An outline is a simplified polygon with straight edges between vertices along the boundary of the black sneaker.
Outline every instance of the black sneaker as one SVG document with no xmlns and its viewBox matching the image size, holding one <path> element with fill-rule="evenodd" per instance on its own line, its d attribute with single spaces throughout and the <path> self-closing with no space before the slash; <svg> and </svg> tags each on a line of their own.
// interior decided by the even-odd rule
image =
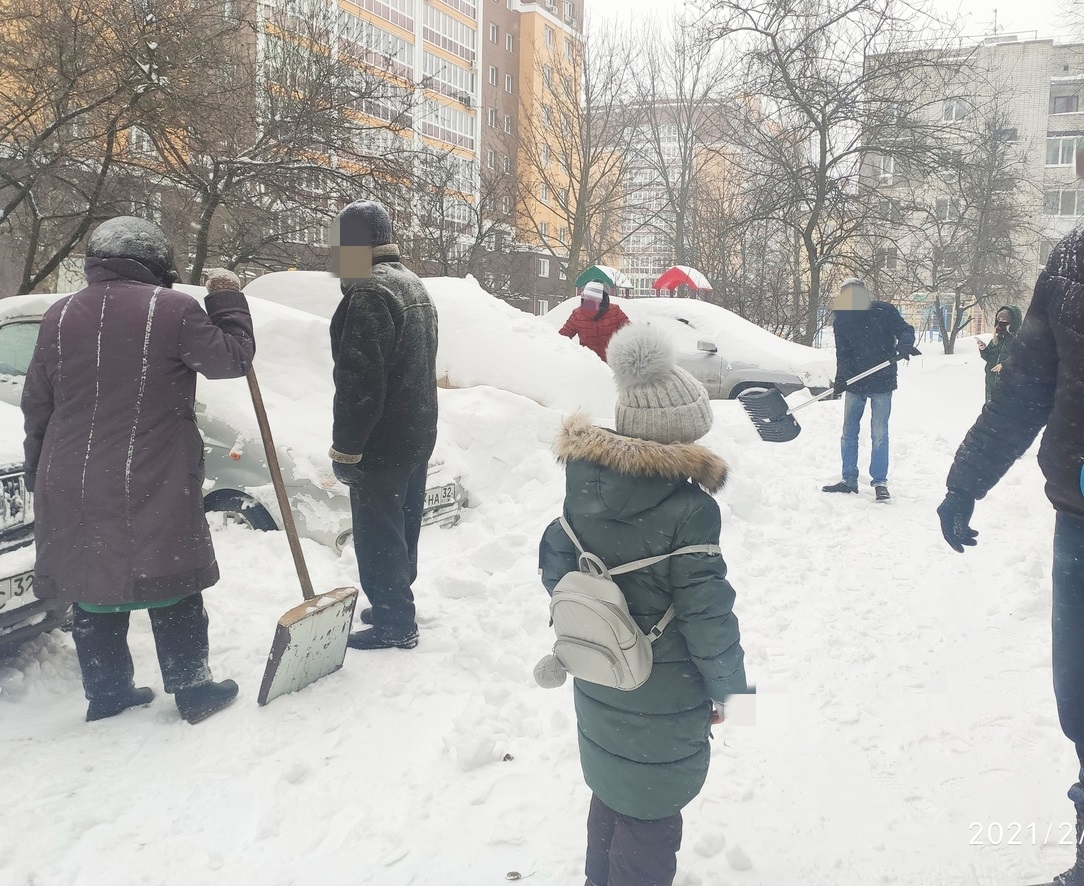
<svg viewBox="0 0 1084 886">
<path fill-rule="evenodd" d="M 131 707 L 149 705 L 154 697 L 154 691 L 148 687 L 133 687 L 123 692 L 102 696 L 90 701 L 86 716 L 86 721 L 90 722 L 112 717 Z"/>
<path fill-rule="evenodd" d="M 842 481 L 821 487 L 823 492 L 834 493 L 853 493 L 857 494 L 858 490 L 857 486 L 852 486 Z"/>
<path fill-rule="evenodd" d="M 887 502 L 891 500 L 891 496 L 886 485 L 875 486 L 875 500 L 878 502 Z"/>
<path fill-rule="evenodd" d="M 383 626 L 377 626 L 349 634 L 347 645 L 351 648 L 363 650 L 393 648 L 410 649 L 416 647 L 419 641 L 417 626 L 415 625 L 405 631 L 401 629 Z"/>
<path fill-rule="evenodd" d="M 175 699 L 178 709 L 183 719 L 191 725 L 200 722 L 229 705 L 238 695 L 238 685 L 230 679 L 219 682 L 211 682 L 175 692 Z"/>
</svg>

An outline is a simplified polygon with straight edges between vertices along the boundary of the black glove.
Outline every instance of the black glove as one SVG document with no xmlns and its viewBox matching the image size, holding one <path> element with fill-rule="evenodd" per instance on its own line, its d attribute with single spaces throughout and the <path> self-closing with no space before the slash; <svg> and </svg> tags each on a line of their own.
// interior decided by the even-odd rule
<svg viewBox="0 0 1084 886">
<path fill-rule="evenodd" d="M 356 464 L 349 464 L 336 461 L 332 461 L 333 471 L 337 479 L 348 486 L 357 484 L 362 482 L 363 478 L 360 463 Z"/>
<path fill-rule="evenodd" d="M 832 383 L 832 390 L 838 395 L 844 393 L 847 389 L 847 383 L 845 379 L 837 378 Z"/>
<path fill-rule="evenodd" d="M 901 346 L 897 351 L 895 358 L 897 362 L 901 360 L 909 361 L 910 357 L 921 355 L 920 351 L 912 346 L 909 347 Z"/>
<path fill-rule="evenodd" d="M 975 504 L 975 498 L 963 492 L 950 489 L 937 511 L 940 520 L 943 535 L 948 544 L 956 551 L 962 553 L 965 546 L 976 546 L 978 532 L 970 528 L 969 523 Z"/>
</svg>

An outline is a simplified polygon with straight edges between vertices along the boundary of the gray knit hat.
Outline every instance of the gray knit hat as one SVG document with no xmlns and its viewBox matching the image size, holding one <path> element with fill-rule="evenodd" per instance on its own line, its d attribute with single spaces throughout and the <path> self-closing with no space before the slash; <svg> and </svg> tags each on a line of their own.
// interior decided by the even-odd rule
<svg viewBox="0 0 1084 886">
<path fill-rule="evenodd" d="M 616 429 L 619 434 L 662 443 L 693 442 L 706 434 L 712 428 L 713 416 L 707 391 L 702 383 L 685 370 L 675 365 L 674 345 L 667 335 L 657 327 L 645 324 L 633 324 L 623 328 L 612 337 L 607 350 L 607 360 L 614 373 L 618 391 L 616 410 Z"/>
</svg>

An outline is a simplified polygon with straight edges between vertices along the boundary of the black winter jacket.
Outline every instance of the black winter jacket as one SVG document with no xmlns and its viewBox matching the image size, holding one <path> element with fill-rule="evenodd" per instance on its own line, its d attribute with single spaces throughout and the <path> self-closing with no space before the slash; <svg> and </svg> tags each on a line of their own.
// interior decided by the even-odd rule
<svg viewBox="0 0 1084 886">
<path fill-rule="evenodd" d="M 374 246 L 372 277 L 342 285 L 343 297 L 330 323 L 335 389 L 333 419 L 333 447 L 339 454 L 363 456 L 359 468 L 409 466 L 427 461 L 435 446 L 437 427 L 437 393 L 436 389 L 437 311 L 421 280 L 400 263 L 397 246 Z"/>
<path fill-rule="evenodd" d="M 1040 274 L 1022 326 L 1003 367 L 992 395 L 958 450 L 947 480 L 948 487 L 981 499 L 1029 447 L 1045 424 L 1046 428 L 1037 458 L 1046 479 L 1046 494 L 1055 508 L 1084 518 L 1084 500 L 1079 479 L 1084 458 L 1084 230 L 1078 229 L 1063 239 L 1052 252 L 1046 266 Z"/>
<path fill-rule="evenodd" d="M 873 301 L 868 310 L 835 312 L 833 323 L 837 360 L 837 379 L 846 380 L 886 360 L 893 360 L 899 351 L 908 354 L 912 353 L 915 341 L 914 328 L 904 320 L 897 309 L 888 303 Z M 865 395 L 890 392 L 897 388 L 897 369 L 894 361 L 891 365 L 849 386 L 848 390 Z"/>
</svg>

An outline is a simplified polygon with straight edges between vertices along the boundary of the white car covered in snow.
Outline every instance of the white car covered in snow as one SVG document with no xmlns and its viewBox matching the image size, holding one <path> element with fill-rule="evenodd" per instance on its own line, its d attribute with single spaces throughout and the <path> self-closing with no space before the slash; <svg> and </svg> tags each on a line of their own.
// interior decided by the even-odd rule
<svg viewBox="0 0 1084 886">
<path fill-rule="evenodd" d="M 335 477 L 327 453 L 331 436 L 332 366 L 327 322 L 307 312 L 253 298 L 251 304 L 257 344 L 256 369 L 299 533 L 340 550 L 350 543 L 352 533 L 348 490 Z M 262 444 L 245 379 L 209 381 L 201 378 L 197 385 L 196 412 L 206 451 L 205 507 L 209 514 L 264 530 L 281 528 L 281 518 L 263 453 Z M 43 313 L 60 295 L 11 296 L 0 300 L 0 401 L 17 406 Z M 458 523 L 465 494 L 457 476 L 445 468 L 438 449 L 430 464 L 423 525 L 451 526 Z M 205 292 L 201 287 L 178 286 L 198 298 Z M 16 423 L 21 431 L 21 413 Z"/>
<path fill-rule="evenodd" d="M 725 309 L 707 302 L 681 298 L 615 299 L 632 322 L 644 322 L 663 327 L 675 341 L 678 363 L 703 383 L 712 399 L 735 399 L 742 391 L 752 388 L 776 387 L 785 395 L 807 388 L 816 394 L 830 388 L 835 372 L 835 352 L 813 348 L 783 339 Z M 579 299 L 569 299 L 548 312 L 543 319 L 559 329 L 579 303 Z"/>
</svg>

